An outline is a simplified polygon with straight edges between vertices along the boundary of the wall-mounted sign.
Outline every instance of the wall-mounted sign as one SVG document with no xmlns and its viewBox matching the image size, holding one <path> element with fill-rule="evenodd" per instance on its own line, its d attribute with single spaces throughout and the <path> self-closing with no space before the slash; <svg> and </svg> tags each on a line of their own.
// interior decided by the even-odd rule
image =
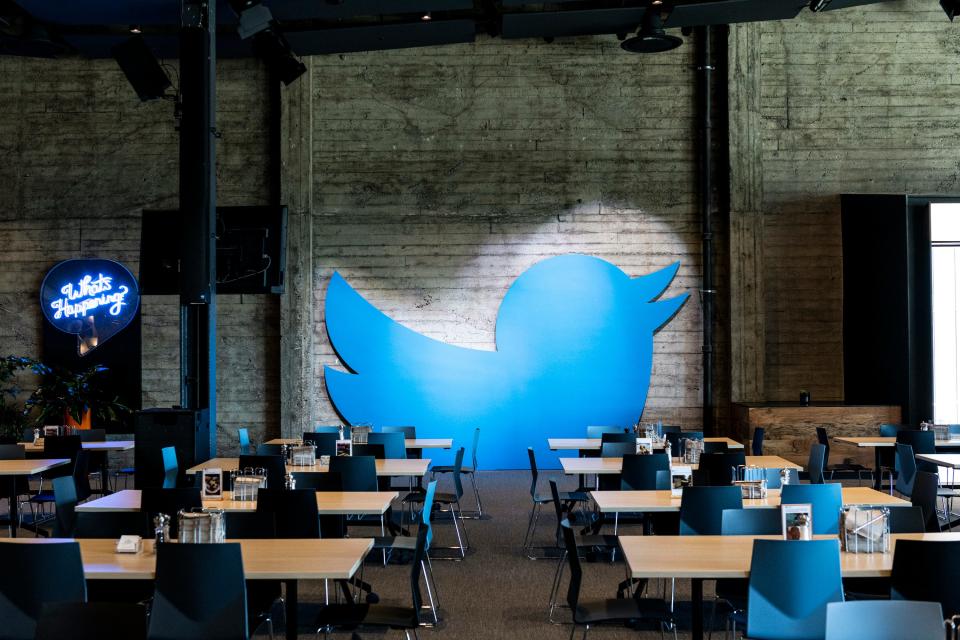
<svg viewBox="0 0 960 640">
<path fill-rule="evenodd" d="M 127 268 L 115 261 L 103 259 L 73 259 L 58 263 L 46 274 L 41 287 L 41 304 L 44 316 L 56 328 L 67 333 L 78 334 L 78 354 L 85 355 L 127 326 L 135 316 L 139 305 L 139 290 L 136 279 Z"/>
<path fill-rule="evenodd" d="M 651 373 L 655 333 L 673 317 L 688 298 L 688 294 L 658 300 L 678 271 L 679 263 L 634 279 L 611 263 L 586 255 L 564 255 L 543 260 L 520 275 L 506 292 L 496 321 L 496 352 L 447 344 L 402 326 L 371 305 L 338 274 L 333 274 L 326 296 L 326 327 L 333 347 L 349 373 L 325 367 L 326 390 L 341 415 L 352 424 L 416 425 L 418 438 L 453 437 L 459 442 L 468 442 L 475 428 L 480 427 L 489 446 L 482 457 L 485 468 L 518 469 L 528 465 L 526 448 L 533 445 L 548 467 L 556 463 L 547 449 L 547 437 L 583 437 L 588 425 L 631 426 L 643 412 Z"/>
</svg>

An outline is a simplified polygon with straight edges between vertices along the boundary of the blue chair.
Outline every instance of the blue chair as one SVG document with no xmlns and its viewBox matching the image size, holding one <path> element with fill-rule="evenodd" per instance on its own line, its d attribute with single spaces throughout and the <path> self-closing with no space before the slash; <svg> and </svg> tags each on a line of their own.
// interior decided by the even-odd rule
<svg viewBox="0 0 960 640">
<path fill-rule="evenodd" d="M 340 473 L 343 491 L 378 491 L 376 467 L 376 460 L 371 456 L 335 456 L 330 460 L 329 473 Z"/>
<path fill-rule="evenodd" d="M 477 455 L 480 433 L 480 428 L 474 429 L 471 457 L 472 466 L 462 466 L 461 473 L 469 476 L 474 493 L 477 506 L 477 510 L 464 517 L 468 519 L 481 519 L 483 515 L 482 503 L 478 488 L 477 477 L 479 471 Z M 431 469 L 432 478 L 441 473 L 453 473 L 454 469 L 452 465 L 435 465 Z"/>
<path fill-rule="evenodd" d="M 149 623 L 148 639 L 153 640 L 186 640 L 200 638 L 215 640 L 244 640 L 248 638 L 247 597 L 240 543 L 203 544 L 162 544 L 157 548 L 155 591 Z"/>
<path fill-rule="evenodd" d="M 731 485 L 735 468 L 746 464 L 744 451 L 732 451 L 730 452 L 718 452 L 712 453 L 704 452 L 700 459 L 699 467 L 697 476 L 711 486 L 720 486 Z"/>
<path fill-rule="evenodd" d="M 370 433 L 368 436 L 368 444 L 373 445 L 382 444 L 384 448 L 384 454 L 387 459 L 406 459 L 405 434 L 398 432 L 382 432 L 378 433 Z"/>
<path fill-rule="evenodd" d="M 960 541 L 954 540 L 942 541 L 902 540 L 896 542 L 890 578 L 890 600 L 922 601 L 939 602 L 948 616 L 960 610 L 960 591 L 956 587 L 956 579 L 960 572 Z"/>
<path fill-rule="evenodd" d="M 837 484 L 807 485 L 800 484 L 794 485 L 790 484 L 781 488 L 781 504 L 811 504 L 813 511 L 813 534 L 830 534 L 837 535 L 839 531 L 839 512 L 842 507 L 842 496 L 841 485 Z"/>
<path fill-rule="evenodd" d="M 703 431 L 664 431 L 664 435 L 670 443 L 673 456 L 681 458 L 684 454 L 684 440 L 703 440 Z"/>
<path fill-rule="evenodd" d="M 604 442 L 601 446 L 601 457 L 619 457 L 636 452 L 635 438 L 630 442 Z"/>
<path fill-rule="evenodd" d="M 935 433 L 931 430 L 926 431 L 914 430 L 902 430 L 897 433 L 896 438 L 897 444 L 906 444 L 912 447 L 914 455 L 919 454 L 936 454 L 935 441 Z M 937 465 L 929 462 L 921 461 L 916 463 L 917 470 L 933 473 L 938 473 Z"/>
<path fill-rule="evenodd" d="M 339 434 L 341 427 L 337 426 L 321 426 L 319 425 L 314 428 L 314 433 L 334 433 Z M 344 434 L 344 438 L 350 438 L 350 427 L 346 425 L 342 427 Z"/>
<path fill-rule="evenodd" d="M 179 471 L 175 447 L 165 447 L 161 449 L 164 473 L 162 488 L 167 489 L 177 488 L 177 478 Z"/>
<path fill-rule="evenodd" d="M 684 487 L 681 500 L 680 511 L 680 535 L 720 535 L 722 531 L 722 514 L 725 509 L 743 509 L 742 495 L 741 488 L 734 486 L 702 486 Z"/>
<path fill-rule="evenodd" d="M 743 509 L 726 509 L 721 513 L 721 535 L 779 535 L 782 530 L 780 509 L 760 508 L 745 508 Z M 734 637 L 736 637 L 737 624 L 746 625 L 745 612 L 747 605 L 749 583 L 747 579 L 719 579 L 716 584 L 715 597 L 711 613 L 709 629 L 713 630 L 718 602 L 725 602 L 730 609 L 728 616 L 728 624 L 731 624 Z"/>
<path fill-rule="evenodd" d="M 22 544 L 0 543 L 0 618 L 2 625 L 1 637 L 12 640 L 33 640 L 43 604 L 58 602 L 86 602 L 87 594 L 79 545 L 75 542 L 44 544 Z"/>
<path fill-rule="evenodd" d="M 940 604 L 935 602 L 883 600 L 864 600 L 860 601 L 828 603 L 826 613 L 826 625 L 825 640 L 849 640 L 853 638 L 868 638 L 872 640 L 939 640 L 945 637 L 943 612 Z"/>
<path fill-rule="evenodd" d="M 277 444 L 271 444 L 261 443 L 256 448 L 256 455 L 261 456 L 282 456 L 284 452 L 283 445 Z"/>
<path fill-rule="evenodd" d="M 763 455 L 763 442 L 765 433 L 765 429 L 762 427 L 756 427 L 753 434 L 751 445 L 751 452 L 753 456 L 759 456 Z"/>
<path fill-rule="evenodd" d="M 528 447 L 528 456 L 531 474 L 530 494 L 532 502 L 531 512 L 528 520 L 528 524 L 522 544 L 522 550 L 529 559 L 539 559 L 533 553 L 533 545 L 536 531 L 543 505 L 552 503 L 552 498 L 548 495 L 543 495 L 538 492 L 538 485 L 539 473 L 533 447 Z M 560 492 L 560 498 L 567 503 L 585 503 L 590 499 L 585 492 L 576 491 L 572 492 Z"/>
<path fill-rule="evenodd" d="M 623 458 L 622 470 L 620 477 L 622 490 L 658 490 L 657 471 L 663 471 L 669 472 L 669 458 L 664 454 L 641 455 L 633 454 L 625 454 Z"/>
<path fill-rule="evenodd" d="M 336 455 L 336 443 L 339 436 L 335 433 L 327 433 L 305 432 L 303 435 L 304 442 L 312 444 L 316 449 L 316 456 L 328 455 L 332 457 Z"/>
<path fill-rule="evenodd" d="M 808 468 L 807 470 L 810 484 L 822 484 L 825 482 L 824 473 L 824 468 L 826 449 L 822 444 L 813 444 L 811 447 L 808 462 Z"/>
<path fill-rule="evenodd" d="M 844 600 L 841 576 L 839 539 L 806 541 L 754 540 L 749 583 L 747 618 L 747 637 L 757 640 L 823 640 L 825 633 L 827 604 Z M 857 634 L 852 637 L 868 637 Z"/>
<path fill-rule="evenodd" d="M 914 483 L 917 472 L 917 467 L 912 446 L 908 444 L 896 443 L 896 469 L 897 473 L 895 485 L 896 490 L 903 495 L 908 497 L 912 496 Z"/>
<path fill-rule="evenodd" d="M 615 426 L 587 426 L 586 429 L 587 438 L 596 439 L 600 439 L 603 434 L 621 434 L 625 432 L 624 428 Z"/>
<path fill-rule="evenodd" d="M 610 443 L 631 443 L 635 445 L 636 436 L 632 433 L 620 432 L 618 433 L 607 433 L 601 434 L 601 446 Z"/>
<path fill-rule="evenodd" d="M 727 442 L 723 441 L 712 441 L 708 442 L 704 442 L 703 452 L 708 454 L 717 453 L 728 453 L 728 446 Z"/>
<path fill-rule="evenodd" d="M 239 449 L 239 453 L 243 455 L 247 455 L 251 453 L 251 444 L 248 429 L 244 428 L 238 428 Z"/>
<path fill-rule="evenodd" d="M 259 454 L 257 455 L 240 455 L 238 461 L 238 466 L 240 470 L 249 468 L 254 469 L 262 468 L 266 471 L 267 484 L 267 488 L 283 488 L 286 472 L 285 460 L 281 455 Z"/>
<path fill-rule="evenodd" d="M 782 487 L 781 469 L 777 468 L 763 468 L 764 477 L 767 482 L 768 489 L 778 489 Z M 788 468 L 789 484 L 799 484 L 799 471 L 794 468 Z"/>
</svg>

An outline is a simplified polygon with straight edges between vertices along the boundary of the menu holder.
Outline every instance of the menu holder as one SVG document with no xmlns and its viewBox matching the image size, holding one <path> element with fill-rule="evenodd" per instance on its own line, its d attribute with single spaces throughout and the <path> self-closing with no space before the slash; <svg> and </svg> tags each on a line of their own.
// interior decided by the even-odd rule
<svg viewBox="0 0 960 640">
<path fill-rule="evenodd" d="M 692 486 L 693 482 L 692 475 L 693 477 L 692 467 L 685 465 L 672 466 L 670 471 L 671 479 L 671 493 L 672 497 L 681 497 L 684 488 L 688 486 Z"/>
<path fill-rule="evenodd" d="M 352 456 L 352 440 L 348 439 L 344 440 L 338 440 L 336 443 L 336 456 Z"/>
<path fill-rule="evenodd" d="M 205 500 L 221 500 L 223 497 L 222 469 L 218 468 L 207 468 L 202 471 L 202 498 Z"/>
<path fill-rule="evenodd" d="M 636 440 L 636 446 L 635 453 L 642 455 L 651 455 L 653 452 L 653 442 L 652 438 L 646 437 L 638 437 Z"/>
<path fill-rule="evenodd" d="M 787 540 L 812 540 L 813 534 L 813 517 L 811 504 L 781 504 L 781 511 L 783 539 Z"/>
</svg>

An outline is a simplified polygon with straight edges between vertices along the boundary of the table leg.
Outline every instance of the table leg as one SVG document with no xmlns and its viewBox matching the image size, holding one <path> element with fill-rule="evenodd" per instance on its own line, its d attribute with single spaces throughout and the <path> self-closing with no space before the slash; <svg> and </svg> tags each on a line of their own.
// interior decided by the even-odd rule
<svg viewBox="0 0 960 640">
<path fill-rule="evenodd" d="M 296 579 L 285 581 L 286 589 L 285 597 L 286 601 L 286 636 L 287 640 L 297 640 L 298 634 L 298 617 L 297 613 L 298 603 L 297 591 L 298 587 L 298 583 Z"/>
<path fill-rule="evenodd" d="M 880 490 L 882 485 L 881 458 L 881 447 L 874 447 L 875 458 L 874 489 L 878 491 Z"/>
<path fill-rule="evenodd" d="M 691 580 L 691 591 L 692 595 L 691 600 L 692 607 L 691 620 L 691 634 L 692 640 L 703 640 L 703 579 L 695 578 Z"/>
<path fill-rule="evenodd" d="M 10 476 L 10 482 L 9 513 L 10 523 L 9 527 L 10 537 L 15 538 L 17 537 L 18 520 L 19 516 L 18 512 L 17 489 L 17 484 L 16 480 L 17 476 Z"/>
</svg>

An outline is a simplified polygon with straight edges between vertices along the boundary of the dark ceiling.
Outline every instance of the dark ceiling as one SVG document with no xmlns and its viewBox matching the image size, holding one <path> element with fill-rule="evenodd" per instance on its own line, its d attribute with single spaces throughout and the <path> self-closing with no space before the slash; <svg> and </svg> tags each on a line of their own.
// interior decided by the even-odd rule
<svg viewBox="0 0 960 640">
<path fill-rule="evenodd" d="M 556 0 L 550 3 L 513 0 L 264 0 L 293 50 L 298 56 L 473 42 L 477 33 L 510 38 L 553 38 L 617 33 L 621 38 L 637 30 L 652 0 Z M 167 58 L 177 57 L 180 0 L 0 0 L 0 53 L 27 55 L 81 55 L 89 57 L 109 57 L 111 47 L 129 37 L 131 26 L 137 26 L 156 55 Z M 664 0 L 660 7 L 666 29 L 754 21 L 791 19 L 810 4 L 810 0 Z M 217 0 L 218 54 L 224 57 L 252 55 L 250 45 L 236 36 L 237 16 L 225 0 Z M 813 0 L 820 3 L 819 10 L 831 10 L 883 0 Z"/>
</svg>

